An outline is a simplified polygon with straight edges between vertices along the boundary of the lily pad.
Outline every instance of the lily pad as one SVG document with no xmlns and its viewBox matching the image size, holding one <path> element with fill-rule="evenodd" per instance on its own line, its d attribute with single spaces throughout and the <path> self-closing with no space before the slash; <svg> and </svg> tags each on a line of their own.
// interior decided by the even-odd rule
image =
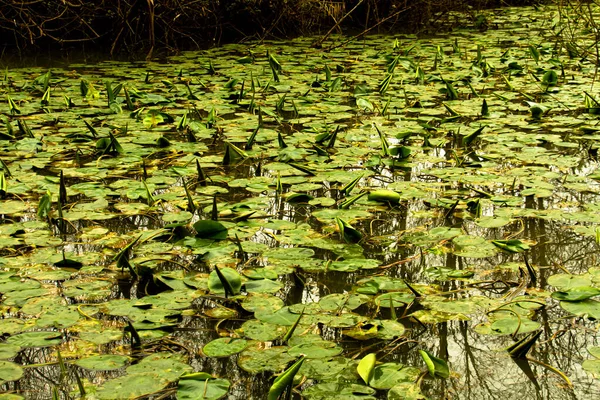
<svg viewBox="0 0 600 400">
<path fill-rule="evenodd" d="M 160 375 L 160 371 L 148 372 L 130 374 L 114 379 L 108 381 L 99 387 L 96 396 L 100 399 L 122 400 L 127 399 L 132 399 L 158 392 L 169 384 L 170 380 Z"/>
<path fill-rule="evenodd" d="M 197 374 L 192 374 L 188 375 L 183 375 L 178 382 L 177 393 L 177 398 L 181 400 L 216 400 L 225 397 L 229 390 L 231 384 L 227 379 L 209 378 L 196 377 Z"/>
<path fill-rule="evenodd" d="M 99 355 L 83 358 L 76 361 L 75 360 L 75 364 L 83 368 L 96 371 L 106 371 L 118 369 L 123 368 L 129 361 L 129 357 L 117 355 Z"/>
<path fill-rule="evenodd" d="M 23 375 L 23 370 L 21 366 L 17 364 L 7 361 L 0 361 L 0 385 L 10 381 L 15 381 L 20 379 Z"/>
<path fill-rule="evenodd" d="M 62 334 L 59 332 L 55 332 L 37 331 L 35 332 L 28 332 L 15 335 L 9 337 L 6 341 L 7 343 L 19 346 L 24 348 L 37 347 L 47 347 L 56 345 L 62 343 Z"/>
<path fill-rule="evenodd" d="M 205 355 L 209 357 L 226 357 L 242 352 L 247 346 L 248 342 L 244 339 L 230 338 L 220 338 L 212 341 L 205 345 L 202 350 Z"/>
</svg>

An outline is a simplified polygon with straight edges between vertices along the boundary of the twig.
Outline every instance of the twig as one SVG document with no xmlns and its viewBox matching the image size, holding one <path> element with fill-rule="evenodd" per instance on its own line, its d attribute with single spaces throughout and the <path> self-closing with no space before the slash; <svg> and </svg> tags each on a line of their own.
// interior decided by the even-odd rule
<svg viewBox="0 0 600 400">
<path fill-rule="evenodd" d="M 321 39 L 319 39 L 312 44 L 311 47 L 316 48 L 321 48 L 322 44 L 331 34 L 334 30 L 338 28 L 341 23 L 360 5 L 361 5 L 364 0 L 360 0 L 352 9 L 341 18 L 340 19 Z"/>
<path fill-rule="evenodd" d="M 396 17 L 402 13 L 407 11 L 413 7 L 409 6 L 400 10 L 378 22 L 374 25 L 372 27 L 368 28 L 359 34 L 352 37 L 348 39 L 340 44 L 334 46 L 330 46 L 330 47 L 326 49 L 327 52 L 344 46 L 354 40 L 363 36 L 375 28 L 389 20 Z"/>
</svg>

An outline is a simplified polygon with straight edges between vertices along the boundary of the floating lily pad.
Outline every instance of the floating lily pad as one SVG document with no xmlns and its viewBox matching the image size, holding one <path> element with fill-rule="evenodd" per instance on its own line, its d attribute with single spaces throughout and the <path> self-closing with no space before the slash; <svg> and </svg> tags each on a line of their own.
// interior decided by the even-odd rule
<svg viewBox="0 0 600 400">
<path fill-rule="evenodd" d="M 222 240 L 227 238 L 228 232 L 227 228 L 222 224 L 216 221 L 208 220 L 203 220 L 196 222 L 193 226 L 197 233 L 196 234 L 197 237 L 205 239 L 209 239 Z"/>
<path fill-rule="evenodd" d="M 289 362 L 296 358 L 287 353 L 288 347 L 271 347 L 265 348 L 257 346 L 250 346 L 238 356 L 238 364 L 243 370 L 252 374 L 256 374 L 267 371 L 276 372 L 283 370 Z"/>
<path fill-rule="evenodd" d="M 10 381 L 15 381 L 20 379 L 23 375 L 23 371 L 22 367 L 17 364 L 7 361 L 0 361 L 0 385 Z"/>
<path fill-rule="evenodd" d="M 75 360 L 75 364 L 83 368 L 96 371 L 107 371 L 112 370 L 119 369 L 125 366 L 129 361 L 129 357 L 117 355 L 99 355 L 83 358 L 76 361 Z"/>
<path fill-rule="evenodd" d="M 326 341 L 316 341 L 318 342 L 306 343 L 301 343 L 297 345 L 292 347 L 288 350 L 288 354 L 297 357 L 305 355 L 307 359 L 314 358 L 327 358 L 335 356 L 341 353 L 343 349 L 334 343 Z"/>
<path fill-rule="evenodd" d="M 100 399 L 110 399 L 114 400 L 119 399 L 131 399 L 157 392 L 167 386 L 171 381 L 161 375 L 160 371 L 148 372 L 130 374 L 114 379 L 108 381 L 99 387 L 96 396 Z"/>
<path fill-rule="evenodd" d="M 553 292 L 551 296 L 555 299 L 562 301 L 580 301 L 585 300 L 592 297 L 600 295 L 600 289 L 593 287 L 586 286 L 588 287 L 572 287 L 565 291 L 561 291 Z"/>
<path fill-rule="evenodd" d="M 0 343 L 0 360 L 2 360 L 12 358 L 17 355 L 17 354 L 21 349 L 21 347 L 17 345 L 6 343 Z"/>
<path fill-rule="evenodd" d="M 420 374 L 420 370 L 417 368 L 394 363 L 385 363 L 375 367 L 368 385 L 377 389 L 389 389 L 400 383 L 407 382 L 415 382 Z"/>
<path fill-rule="evenodd" d="M 227 379 L 209 378 L 196 377 L 197 374 L 192 374 L 188 375 L 183 375 L 178 382 L 177 393 L 177 398 L 180 400 L 215 400 L 223 398 L 228 392 L 231 384 Z"/>
<path fill-rule="evenodd" d="M 284 335 L 288 330 L 284 327 L 268 323 L 253 319 L 245 322 L 241 327 L 243 334 L 247 337 L 254 340 L 265 341 L 272 341 Z"/>
<path fill-rule="evenodd" d="M 376 400 L 376 390 L 367 386 L 349 383 L 331 383 L 321 383 L 314 385 L 303 391 L 303 396 L 310 400 Z"/>
<path fill-rule="evenodd" d="M 586 316 L 589 318 L 600 319 L 600 302 L 590 299 L 574 302 L 562 301 L 560 304 L 562 308 L 571 313 L 578 316 Z"/>
<path fill-rule="evenodd" d="M 205 345 L 202 350 L 205 355 L 209 357 L 227 357 L 239 353 L 244 350 L 247 346 L 248 342 L 244 339 L 230 338 L 220 338 L 212 341 Z"/>
<path fill-rule="evenodd" d="M 9 337 L 6 341 L 7 343 L 19 346 L 24 348 L 35 347 L 47 347 L 56 345 L 62 343 L 62 334 L 59 332 L 55 332 L 37 331 L 35 332 L 28 332 L 15 335 Z"/>
<path fill-rule="evenodd" d="M 182 361 L 181 355 L 168 353 L 156 353 L 142 359 L 139 363 L 127 367 L 126 371 L 129 376 L 143 375 L 150 374 L 154 374 L 162 380 L 166 380 L 170 382 L 176 381 L 182 374 L 192 372 L 192 367 Z"/>
<path fill-rule="evenodd" d="M 236 271 L 230 268 L 219 268 L 220 272 L 227 281 L 235 294 L 239 293 L 241 289 L 242 283 L 240 274 Z M 225 293 L 225 288 L 221 279 L 218 274 L 216 270 L 210 273 L 208 280 L 208 286 L 211 291 L 215 293 Z"/>
</svg>

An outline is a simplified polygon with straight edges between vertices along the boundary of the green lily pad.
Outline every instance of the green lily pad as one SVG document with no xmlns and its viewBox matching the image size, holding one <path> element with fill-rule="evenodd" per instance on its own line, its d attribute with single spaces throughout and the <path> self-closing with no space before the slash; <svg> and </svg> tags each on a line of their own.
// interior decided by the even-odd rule
<svg viewBox="0 0 600 400">
<path fill-rule="evenodd" d="M 17 364 L 7 361 L 0 361 L 0 385 L 10 381 L 15 381 L 20 379 L 23 375 L 23 370 L 21 366 Z"/>
<path fill-rule="evenodd" d="M 202 350 L 205 355 L 209 357 L 227 357 L 241 352 L 247 347 L 248 343 L 245 339 L 229 338 L 220 338 L 212 341 L 205 345 Z"/>
<path fill-rule="evenodd" d="M 103 344 L 107 344 L 113 341 L 120 340 L 123 336 L 123 330 L 107 329 L 103 329 L 97 332 L 80 332 L 79 337 L 83 340 L 99 345 Z"/>
<path fill-rule="evenodd" d="M 290 326 L 294 324 L 297 319 L 298 315 L 294 313 L 290 312 L 289 307 L 284 307 L 275 311 L 267 310 L 259 310 L 255 312 L 255 318 L 262 321 L 277 325 Z"/>
<path fill-rule="evenodd" d="M 12 358 L 17 355 L 17 354 L 21 349 L 22 348 L 18 345 L 7 343 L 0 343 L 0 360 L 4 360 L 7 359 Z"/>
<path fill-rule="evenodd" d="M 7 343 L 19 346 L 24 348 L 37 347 L 47 347 L 56 345 L 62 343 L 62 334 L 59 332 L 55 332 L 37 331 L 35 332 L 29 332 L 18 334 L 10 337 L 6 340 L 6 344 Z"/>
<path fill-rule="evenodd" d="M 154 372 L 148 372 L 129 374 L 106 382 L 97 389 L 96 396 L 100 399 L 113 400 L 132 399 L 151 394 L 159 391 L 166 387 L 170 382 L 170 380 L 162 376 L 159 370 Z"/>
<path fill-rule="evenodd" d="M 126 370 L 129 376 L 144 375 L 150 373 L 154 374 L 162 380 L 165 380 L 171 382 L 178 380 L 181 375 L 192 371 L 192 367 L 186 363 L 183 362 L 181 355 L 168 353 L 155 353 L 146 357 L 136 364 L 128 366 Z"/>
<path fill-rule="evenodd" d="M 310 387 L 303 391 L 303 396 L 310 400 L 376 400 L 376 390 L 367 386 L 350 383 L 340 382 L 330 382 L 328 383 L 319 383 Z"/>
<path fill-rule="evenodd" d="M 378 306 L 383 308 L 396 307 L 402 307 L 407 305 L 414 301 L 415 297 L 414 293 L 400 292 L 389 292 L 378 296 L 375 298 L 375 302 Z"/>
<path fill-rule="evenodd" d="M 585 300 L 592 297 L 600 295 L 600 289 L 594 287 L 587 286 L 583 287 L 572 287 L 565 291 L 558 291 L 551 294 L 552 298 L 562 301 L 571 301 L 573 302 Z"/>
<path fill-rule="evenodd" d="M 445 360 L 439 358 L 434 356 L 426 350 L 419 350 L 420 353 L 427 366 L 427 368 L 431 377 L 435 378 L 437 377 L 447 379 L 450 375 L 449 368 Z"/>
<path fill-rule="evenodd" d="M 508 218 L 504 217 L 483 217 L 476 220 L 475 223 L 479 226 L 483 228 L 499 228 L 504 226 L 510 223 L 512 221 Z"/>
<path fill-rule="evenodd" d="M 288 347 L 278 346 L 280 347 L 269 347 L 265 348 L 261 345 L 254 345 L 250 346 L 238 356 L 238 366 L 248 373 L 256 374 L 269 371 L 274 372 L 278 372 L 284 369 L 290 361 L 295 360 L 295 357 L 290 355 L 287 353 Z"/>
<path fill-rule="evenodd" d="M 242 283 L 240 274 L 237 271 L 230 268 L 220 268 L 221 273 L 229 283 L 235 294 L 239 293 L 241 289 Z M 208 280 L 208 288 L 214 293 L 225 294 L 225 289 L 221 280 L 216 270 L 210 273 Z"/>
<path fill-rule="evenodd" d="M 195 377 L 199 374 L 192 374 L 188 375 L 183 375 L 178 382 L 177 393 L 177 399 L 182 400 L 216 400 L 225 397 L 229 390 L 231 384 L 227 379 L 209 378 Z"/>
<path fill-rule="evenodd" d="M 288 354 L 297 357 L 305 355 L 307 359 L 316 358 L 329 358 L 340 354 L 344 350 L 333 342 L 323 341 L 316 341 L 318 342 L 301 343 L 297 345 L 292 347 L 288 350 Z"/>
<path fill-rule="evenodd" d="M 567 291 L 572 288 L 581 287 L 589 287 L 592 283 L 591 276 L 587 275 L 556 274 L 552 275 L 548 278 L 548 284 L 553 286 L 557 288 L 562 291 Z"/>
<path fill-rule="evenodd" d="M 387 400 L 426 400 L 427 398 L 422 394 L 420 386 L 417 384 L 407 382 L 403 382 L 393 387 L 389 390 Z"/>
<path fill-rule="evenodd" d="M 600 377 L 600 360 L 598 359 L 593 359 L 591 360 L 586 360 L 582 363 L 582 367 L 583 369 L 597 377 Z"/>
<path fill-rule="evenodd" d="M 249 338 L 254 340 L 265 341 L 272 341 L 284 335 L 288 330 L 284 327 L 264 322 L 254 319 L 251 320 L 247 321 L 242 324 L 241 329 L 244 335 Z"/>
<path fill-rule="evenodd" d="M 279 291 L 283 286 L 280 282 L 267 279 L 261 279 L 259 280 L 254 280 L 246 282 L 244 285 L 245 288 L 248 293 L 275 293 Z"/>
<path fill-rule="evenodd" d="M 560 306 L 567 311 L 575 315 L 580 316 L 586 316 L 589 318 L 600 319 L 600 302 L 590 299 L 581 301 L 573 302 L 564 301 L 560 302 Z"/>
<path fill-rule="evenodd" d="M 125 356 L 115 355 L 99 355 L 83 358 L 76 361 L 75 360 L 75 364 L 83 368 L 96 371 L 107 371 L 112 370 L 119 369 L 125 366 L 128 362 L 129 358 Z"/>
<path fill-rule="evenodd" d="M 228 231 L 226 227 L 222 224 L 216 221 L 208 220 L 203 220 L 195 222 L 193 226 L 196 231 L 196 236 L 200 238 L 207 239 L 222 240 L 226 239 L 228 235 Z"/>
<path fill-rule="evenodd" d="M 377 389 L 389 389 L 398 384 L 404 382 L 415 382 L 420 374 L 420 370 L 418 368 L 410 367 L 400 364 L 394 363 L 385 363 L 375 367 L 368 385 Z"/>
<path fill-rule="evenodd" d="M 243 300 L 241 305 L 246 311 L 253 312 L 272 312 L 281 309 L 283 305 L 283 301 L 278 297 L 272 295 L 260 293 L 251 293 Z"/>
</svg>

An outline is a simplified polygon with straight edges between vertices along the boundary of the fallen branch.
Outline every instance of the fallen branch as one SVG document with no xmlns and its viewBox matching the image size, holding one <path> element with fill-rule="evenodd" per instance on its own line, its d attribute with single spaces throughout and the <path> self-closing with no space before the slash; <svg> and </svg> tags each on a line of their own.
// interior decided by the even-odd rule
<svg viewBox="0 0 600 400">
<path fill-rule="evenodd" d="M 341 18 L 340 19 L 321 39 L 319 39 L 312 44 L 311 47 L 316 48 L 321 48 L 322 44 L 331 34 L 334 30 L 338 28 L 341 23 L 353 12 L 361 5 L 364 0 L 360 0 L 352 9 Z"/>
<path fill-rule="evenodd" d="M 330 51 L 344 46 L 352 41 L 357 39 L 363 36 L 375 28 L 391 19 L 396 17 L 412 8 L 412 5 L 403 9 L 399 10 L 393 14 L 385 18 L 378 22 L 374 25 L 360 33 L 348 39 L 340 44 L 333 46 L 331 46 L 324 51 Z"/>
</svg>

